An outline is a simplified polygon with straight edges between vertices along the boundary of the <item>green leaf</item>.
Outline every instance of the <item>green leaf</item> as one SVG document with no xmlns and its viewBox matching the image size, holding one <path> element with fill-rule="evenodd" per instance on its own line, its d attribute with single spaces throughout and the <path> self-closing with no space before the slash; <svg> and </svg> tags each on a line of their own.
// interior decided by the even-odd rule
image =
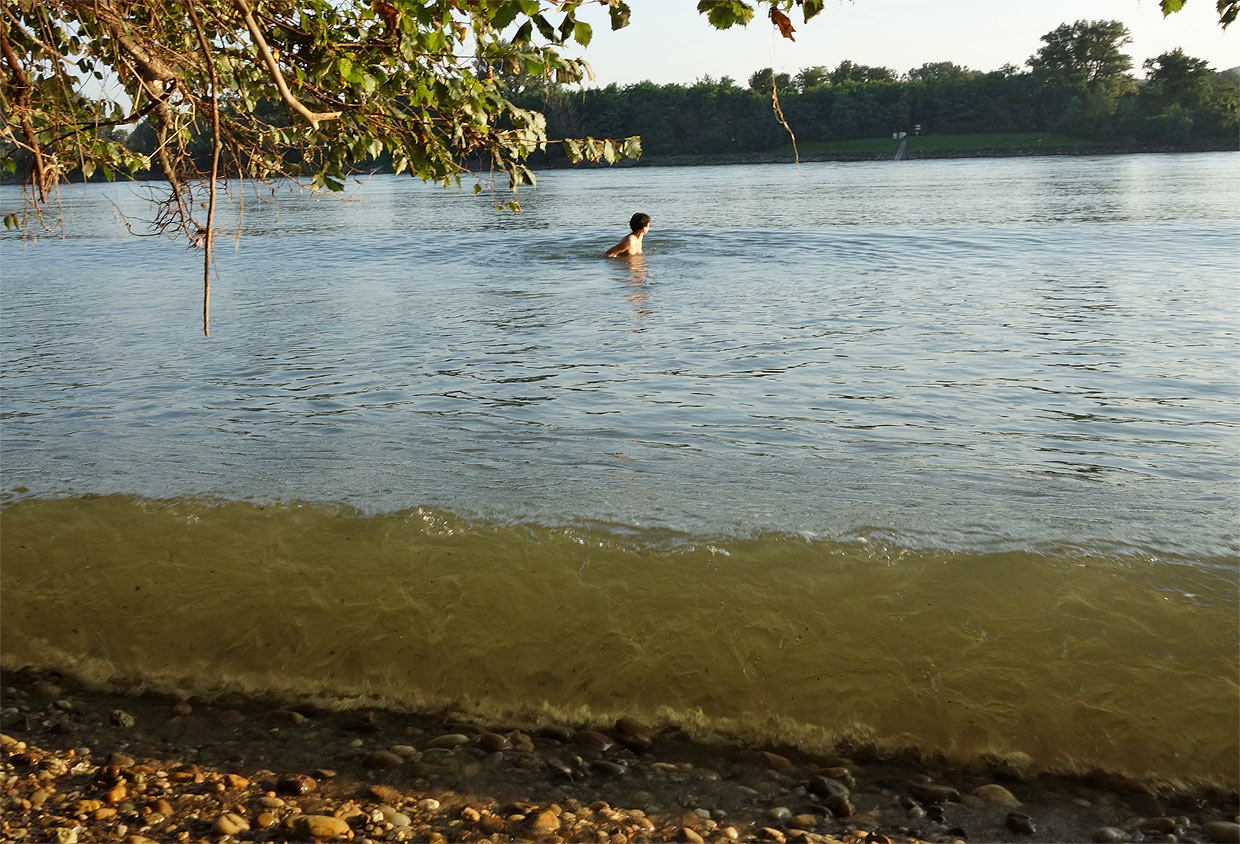
<svg viewBox="0 0 1240 844">
<path fill-rule="evenodd" d="M 81 171 L 84 179 L 89 180 L 95 171 L 96 165 L 94 161 L 90 160 L 85 160 L 81 166 Z"/>
<path fill-rule="evenodd" d="M 496 31 L 501 31 L 509 26 L 513 21 L 521 10 L 520 5 L 516 2 L 508 2 L 499 7 L 495 12 L 490 23 Z"/>
<path fill-rule="evenodd" d="M 621 0 L 612 0 L 609 10 L 611 29 L 615 31 L 629 26 L 630 12 L 629 5 Z"/>
<path fill-rule="evenodd" d="M 1164 16 L 1180 11 L 1184 4 L 1184 0 L 1160 0 L 1160 5 Z"/>
<path fill-rule="evenodd" d="M 21 227 L 21 219 L 19 215 L 15 213 L 9 213 L 4 218 L 4 225 L 6 229 L 10 228 L 17 229 Z"/>
<path fill-rule="evenodd" d="M 624 156 L 628 158 L 635 159 L 640 158 L 642 153 L 641 140 L 640 136 L 632 136 L 624 140 L 622 151 Z"/>
<path fill-rule="evenodd" d="M 532 20 L 539 30 L 541 35 L 546 39 L 550 41 L 557 41 L 555 31 L 550 22 L 541 14 L 535 16 Z"/>
<path fill-rule="evenodd" d="M 751 21 L 754 13 L 753 7 L 741 0 L 700 0 L 698 7 L 699 13 L 705 14 L 709 22 L 718 29 L 728 29 L 737 24 L 746 25 Z"/>
<path fill-rule="evenodd" d="M 575 21 L 573 29 L 573 37 L 575 41 L 583 47 L 588 46 L 592 38 L 592 28 L 589 24 L 582 21 Z"/>
</svg>

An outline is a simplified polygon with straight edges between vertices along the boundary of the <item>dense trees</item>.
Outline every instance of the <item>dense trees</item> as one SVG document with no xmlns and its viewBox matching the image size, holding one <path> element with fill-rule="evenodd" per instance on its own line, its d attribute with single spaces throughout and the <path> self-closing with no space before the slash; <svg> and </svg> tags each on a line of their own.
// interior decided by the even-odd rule
<svg viewBox="0 0 1240 844">
<path fill-rule="evenodd" d="M 792 75 L 761 68 L 748 79 L 748 88 L 739 88 L 730 80 L 702 79 L 690 86 L 643 84 L 621 88 L 616 86 L 558 95 L 571 102 L 572 125 L 562 125 L 556 101 L 522 100 L 524 108 L 542 108 L 548 113 L 549 131 L 618 136 L 641 134 L 647 155 L 711 155 L 764 152 L 789 141 L 787 135 L 771 115 L 770 97 L 774 85 L 784 114 L 800 141 L 882 137 L 920 124 L 935 133 L 1057 132 L 1078 137 L 1129 143 L 1187 144 L 1235 141 L 1237 130 L 1237 78 L 1211 70 L 1205 62 L 1175 50 L 1144 63 L 1148 80 L 1133 79 L 1131 58 L 1122 50 L 1130 38 L 1122 24 L 1112 21 L 1080 21 L 1062 26 L 1043 37 L 1043 48 L 1028 60 L 1026 71 L 1011 65 L 986 74 L 946 61 L 925 64 L 898 77 L 894 71 L 841 61 L 835 67 L 809 66 Z"/>
</svg>

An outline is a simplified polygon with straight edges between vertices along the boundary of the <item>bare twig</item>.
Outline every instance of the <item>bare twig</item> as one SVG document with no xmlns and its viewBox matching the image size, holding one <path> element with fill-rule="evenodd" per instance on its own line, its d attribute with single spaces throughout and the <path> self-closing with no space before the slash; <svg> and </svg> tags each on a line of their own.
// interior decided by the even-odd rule
<svg viewBox="0 0 1240 844">
<path fill-rule="evenodd" d="M 214 234 L 213 224 L 216 205 L 216 193 L 221 146 L 218 101 L 218 81 L 210 47 L 191 2 L 187 7 L 190 18 L 194 25 L 208 70 L 211 86 L 212 157 L 209 187 L 209 197 L 204 246 L 203 333 L 209 337 L 210 293 L 210 280 L 212 265 Z"/>
</svg>

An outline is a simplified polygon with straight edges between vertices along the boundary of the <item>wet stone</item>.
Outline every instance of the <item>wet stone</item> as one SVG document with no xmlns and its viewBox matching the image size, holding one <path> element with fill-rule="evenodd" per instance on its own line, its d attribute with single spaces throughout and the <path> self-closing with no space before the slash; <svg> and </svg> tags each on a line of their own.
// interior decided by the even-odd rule
<svg viewBox="0 0 1240 844">
<path fill-rule="evenodd" d="M 850 791 L 844 783 L 826 776 L 816 776 L 810 780 L 808 787 L 811 792 L 821 797 L 830 797 L 834 796 L 846 799 L 850 797 Z"/>
<path fill-rule="evenodd" d="M 687 827 L 681 828 L 681 834 L 682 840 L 691 844 L 705 844 L 705 839 L 697 832 Z"/>
<path fill-rule="evenodd" d="M 510 748 L 512 744 L 507 737 L 493 732 L 487 732 L 480 735 L 478 739 L 478 747 L 489 753 L 494 753 L 501 752 Z"/>
<path fill-rule="evenodd" d="M 465 735 L 457 733 L 453 733 L 439 736 L 429 742 L 428 747 L 438 749 L 454 749 L 465 745 L 469 743 L 469 737 Z"/>
<path fill-rule="evenodd" d="M 440 803 L 438 800 L 431 798 L 424 798 L 416 804 L 417 809 L 422 812 L 432 812 L 438 810 L 440 807 Z"/>
<path fill-rule="evenodd" d="M 1007 808 L 1016 808 L 1021 804 L 1008 789 L 998 784 L 988 784 L 975 789 L 973 794 L 987 803 Z"/>
<path fill-rule="evenodd" d="M 367 753 L 363 758 L 363 764 L 369 768 L 394 768 L 404 764 L 405 760 L 404 758 L 392 752 L 379 750 Z"/>
<path fill-rule="evenodd" d="M 277 785 L 277 791 L 285 795 L 297 796 L 311 793 L 317 789 L 317 782 L 309 776 L 304 774 L 294 774 L 281 778 Z"/>
<path fill-rule="evenodd" d="M 1113 827 L 1107 826 L 1095 829 L 1091 834 L 1091 841 L 1097 844 L 1116 844 L 1127 840 L 1127 835 L 1123 830 Z"/>
<path fill-rule="evenodd" d="M 626 775 L 629 771 L 625 766 L 608 760 L 596 760 L 590 764 L 591 771 L 601 775 L 617 777 Z"/>
<path fill-rule="evenodd" d="M 652 731 L 644 725 L 634 719 L 625 717 L 617 720 L 615 727 L 617 734 L 623 743 L 631 748 L 640 750 L 649 748 L 653 743 Z"/>
<path fill-rule="evenodd" d="M 1033 835 L 1036 831 L 1035 826 L 1032 820 L 1027 814 L 1012 812 L 1007 815 L 1005 822 L 1006 827 L 1016 833 L 1027 835 Z"/>
<path fill-rule="evenodd" d="M 1203 830 L 1209 841 L 1218 844 L 1232 844 L 1240 841 L 1240 824 L 1226 821 L 1212 821 L 1204 825 Z"/>
<path fill-rule="evenodd" d="M 1138 827 L 1141 831 L 1162 834 L 1164 835 L 1174 833 L 1176 828 L 1176 821 L 1172 818 L 1162 816 L 1145 819 Z"/>
<path fill-rule="evenodd" d="M 112 711 L 110 718 L 112 724 L 123 729 L 130 729 L 134 727 L 136 723 L 133 716 L 121 709 L 117 709 Z"/>
<path fill-rule="evenodd" d="M 959 802 L 960 798 L 959 792 L 953 787 L 930 783 L 915 783 L 911 783 L 910 792 L 916 799 L 926 803 L 938 804 L 946 802 Z"/>
<path fill-rule="evenodd" d="M 592 750 L 599 752 L 606 752 L 615 747 L 616 743 L 612 738 L 596 731 L 588 730 L 583 730 L 576 733 L 575 738 L 578 743 Z"/>
</svg>

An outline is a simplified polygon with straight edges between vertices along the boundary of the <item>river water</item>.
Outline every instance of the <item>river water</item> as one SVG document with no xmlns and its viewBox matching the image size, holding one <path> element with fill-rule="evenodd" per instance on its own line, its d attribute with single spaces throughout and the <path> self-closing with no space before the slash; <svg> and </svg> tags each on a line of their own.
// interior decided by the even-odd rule
<svg viewBox="0 0 1240 844">
<path fill-rule="evenodd" d="M 992 754 L 1040 769 L 1113 771 L 1179 782 L 1240 783 L 1240 173 L 1234 153 L 1183 155 L 558 171 L 542 173 L 520 216 L 495 211 L 490 197 L 383 176 L 352 186 L 348 199 L 245 190 L 241 238 L 221 243 L 209 339 L 200 336 L 200 259 L 172 242 L 129 234 L 122 219 L 149 217 L 141 185 L 67 189 L 65 237 L 1 237 L 2 659 L 184 691 L 277 691 L 343 702 L 462 707 L 482 718 L 601 720 L 625 714 L 706 734 L 827 749 L 845 738 L 969 759 Z M 601 259 L 639 209 L 654 218 L 642 259 Z M 21 194 L 0 188 L 6 213 Z"/>
</svg>

